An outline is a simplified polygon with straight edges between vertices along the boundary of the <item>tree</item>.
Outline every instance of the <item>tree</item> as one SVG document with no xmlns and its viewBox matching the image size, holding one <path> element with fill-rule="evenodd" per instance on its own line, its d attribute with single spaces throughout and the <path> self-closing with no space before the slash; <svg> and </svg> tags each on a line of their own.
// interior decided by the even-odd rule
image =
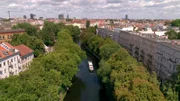
<svg viewBox="0 0 180 101">
<path fill-rule="evenodd" d="M 32 36 L 30 36 L 26 34 L 21 34 L 23 35 L 14 35 L 12 38 L 11 42 L 10 43 L 15 46 L 18 45 L 23 44 L 29 47 L 33 50 L 34 50 L 34 55 L 35 57 L 39 56 L 39 55 L 44 53 L 45 51 L 44 45 L 42 40 L 37 38 L 38 37 Z"/>
<path fill-rule="evenodd" d="M 83 43 L 85 45 L 92 51 L 97 55 L 99 55 L 101 58 L 99 65 L 100 66 L 97 72 L 105 86 L 107 95 L 111 101 L 146 101 L 144 100 L 153 101 L 166 101 L 163 94 L 160 90 L 159 88 L 159 84 L 155 74 L 149 74 L 146 69 L 135 60 L 125 49 L 120 47 L 120 45 L 119 45 L 110 39 L 111 38 L 104 39 L 97 35 L 92 34 L 87 31 L 89 29 L 86 29 L 80 36 Z"/>
<path fill-rule="evenodd" d="M 20 73 L 19 76 L 12 76 L 6 79 L 0 80 L 0 101 L 38 101 L 36 100 L 43 101 L 56 101 L 58 100 L 63 101 L 63 98 L 67 92 L 67 88 L 72 86 L 72 80 L 77 73 L 78 71 L 78 67 L 80 63 L 85 57 L 86 56 L 84 51 L 82 51 L 78 45 L 74 43 L 70 34 L 71 33 L 70 31 L 66 29 L 62 29 L 57 35 L 57 40 L 55 46 L 55 51 L 51 53 L 44 55 L 42 55 L 34 59 L 30 66 L 28 70 Z M 25 34 L 21 36 L 14 36 L 14 41 L 13 39 L 14 44 L 17 44 L 21 42 L 34 46 L 32 42 L 36 41 L 35 37 L 34 36 L 27 36 L 29 35 Z M 31 39 L 33 40 L 29 40 L 29 37 Z"/>
<path fill-rule="evenodd" d="M 169 39 L 180 39 L 180 33 L 177 33 L 175 30 L 171 29 L 169 31 L 164 34 L 167 35 Z"/>
<path fill-rule="evenodd" d="M 39 33 L 43 35 L 41 35 L 42 39 L 47 46 L 51 46 L 54 45 L 56 38 L 57 34 L 60 30 L 60 27 L 56 24 L 52 22 L 45 21 L 44 24 L 44 26 L 41 33 Z"/>
<path fill-rule="evenodd" d="M 36 36 L 37 34 L 37 28 L 36 27 L 31 25 L 28 23 L 18 23 L 18 24 L 13 26 L 12 28 L 15 29 L 24 29 L 27 33 L 28 35 L 32 36 Z"/>
<path fill-rule="evenodd" d="M 70 31 L 70 35 L 74 37 L 79 35 L 80 34 L 80 30 L 78 26 L 68 25 L 64 27 L 64 29 L 68 29 Z"/>
<path fill-rule="evenodd" d="M 180 27 L 180 19 L 175 19 L 177 20 L 173 20 L 171 23 L 171 25 L 176 27 Z"/>
<path fill-rule="evenodd" d="M 86 23 L 86 28 L 89 28 L 90 26 L 90 20 L 87 20 Z"/>
</svg>

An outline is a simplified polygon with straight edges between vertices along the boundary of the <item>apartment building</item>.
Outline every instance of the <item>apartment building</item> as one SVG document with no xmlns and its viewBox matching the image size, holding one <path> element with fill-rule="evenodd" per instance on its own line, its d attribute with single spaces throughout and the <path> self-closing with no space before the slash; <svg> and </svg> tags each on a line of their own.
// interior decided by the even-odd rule
<svg viewBox="0 0 180 101">
<path fill-rule="evenodd" d="M 128 32 L 122 31 L 118 33 L 119 32 L 115 32 L 109 31 L 105 29 L 98 29 L 96 33 L 104 38 L 107 37 L 111 37 L 111 39 L 112 39 L 128 50 L 129 53 L 140 62 L 142 62 L 147 68 L 150 72 L 155 71 L 160 79 L 163 80 L 167 79 L 168 78 L 173 74 L 177 72 L 177 65 L 179 65 L 180 63 L 180 46 L 176 44 L 174 44 L 172 45 L 170 40 L 157 38 L 159 37 L 158 36 L 150 34 L 139 34 L 132 32 Z"/>
<path fill-rule="evenodd" d="M 11 40 L 13 36 L 13 35 L 18 34 L 24 34 L 25 32 L 25 30 L 21 29 L 15 29 L 13 30 L 0 30 L 0 42 L 7 41 L 11 41 Z"/>
<path fill-rule="evenodd" d="M 172 74 L 177 72 L 177 67 L 180 63 L 180 46 L 176 44 L 161 42 L 163 43 L 157 43 L 156 48 L 156 72 L 159 77 L 163 79 L 165 79 L 172 75 Z"/>
<path fill-rule="evenodd" d="M 26 70 L 28 66 L 30 66 L 31 63 L 34 57 L 33 50 L 26 46 L 22 44 L 14 47 L 16 48 L 16 49 L 20 51 L 21 63 L 22 68 L 21 71 L 25 71 Z"/>
<path fill-rule="evenodd" d="M 4 43 L 0 43 L 0 79 L 9 77 L 9 76 L 13 75 L 17 75 L 21 69 L 21 63 L 20 65 L 21 59 L 19 53 L 19 51 L 13 47 L 13 46 L 6 42 L 2 42 Z"/>
<path fill-rule="evenodd" d="M 33 51 L 26 46 L 24 45 L 15 46 L 15 47 L 6 42 L 1 42 L 0 45 L 0 79 L 3 79 L 9 77 L 9 76 L 18 75 L 20 72 L 25 70 L 27 66 L 29 66 L 32 61 L 33 57 L 34 59 Z"/>
</svg>

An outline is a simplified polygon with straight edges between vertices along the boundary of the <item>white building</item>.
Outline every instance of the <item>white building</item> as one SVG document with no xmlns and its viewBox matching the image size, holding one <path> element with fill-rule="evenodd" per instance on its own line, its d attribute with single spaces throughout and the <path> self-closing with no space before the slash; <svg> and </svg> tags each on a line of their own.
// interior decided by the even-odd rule
<svg viewBox="0 0 180 101">
<path fill-rule="evenodd" d="M 16 75 L 20 73 L 19 72 L 21 71 L 21 63 L 20 65 L 21 59 L 19 53 L 19 51 L 13 47 L 13 46 L 6 42 L 2 42 L 4 43 L 0 43 L 0 79 L 6 78 L 12 75 Z"/>
<path fill-rule="evenodd" d="M 122 28 L 122 31 L 134 31 L 134 27 L 131 26 L 129 27 Z"/>
<path fill-rule="evenodd" d="M 25 71 L 32 61 L 34 57 L 33 50 L 32 50 L 28 47 L 22 44 L 18 46 L 15 46 L 16 49 L 20 51 L 21 63 L 22 67 L 21 71 Z"/>
<path fill-rule="evenodd" d="M 1 44 L 0 42 L 0 79 L 6 78 L 10 76 L 17 75 L 22 71 L 24 71 L 25 70 L 27 66 L 29 66 L 32 61 L 33 57 L 34 59 L 33 51 L 31 49 L 24 45 L 21 45 L 13 47 L 13 46 L 6 42 L 2 42 Z"/>
</svg>

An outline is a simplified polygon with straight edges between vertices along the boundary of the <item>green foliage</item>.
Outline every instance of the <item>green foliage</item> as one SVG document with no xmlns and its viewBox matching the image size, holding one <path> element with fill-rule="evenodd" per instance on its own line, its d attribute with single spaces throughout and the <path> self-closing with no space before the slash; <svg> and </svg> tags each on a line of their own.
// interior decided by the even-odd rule
<svg viewBox="0 0 180 101">
<path fill-rule="evenodd" d="M 118 101 L 166 101 L 163 94 L 162 93 L 159 88 L 159 84 L 157 79 L 155 73 L 151 74 L 149 74 L 145 68 L 141 65 L 132 57 L 129 54 L 124 48 L 122 48 L 116 43 L 109 38 L 105 39 L 103 39 L 99 36 L 95 35 L 86 29 L 80 36 L 83 44 L 85 45 L 95 53 L 101 57 L 101 60 L 99 64 L 100 67 L 97 72 L 100 77 L 105 85 L 107 93 L 109 96 L 111 101 L 115 100 Z"/>
<path fill-rule="evenodd" d="M 67 88 L 71 86 L 72 84 L 71 82 L 73 78 L 78 71 L 78 67 L 80 63 L 85 57 L 85 52 L 82 51 L 79 46 L 74 43 L 70 34 L 70 30 L 62 29 L 62 31 L 58 33 L 57 42 L 56 40 L 55 48 L 55 52 L 40 56 L 33 60 L 32 64 L 31 65 L 28 70 L 19 74 L 19 76 L 13 76 L 3 80 L 0 80 L 0 101 L 54 101 L 63 100 L 63 98 L 66 92 L 67 92 Z M 24 34 L 26 35 L 20 37 L 19 40 L 26 43 L 25 39 L 28 35 Z"/>
<path fill-rule="evenodd" d="M 16 29 L 24 29 L 26 31 L 28 35 L 32 36 L 36 36 L 37 34 L 37 28 L 36 27 L 31 25 L 28 23 L 19 23 L 11 28 Z"/>
<path fill-rule="evenodd" d="M 45 21 L 43 29 L 39 31 L 39 32 L 37 36 L 42 39 L 47 46 L 52 46 L 54 45 L 57 38 L 58 32 L 59 32 L 64 29 L 65 29 L 69 30 L 69 34 L 74 37 L 79 35 L 80 34 L 80 30 L 78 26 L 68 25 L 66 26 L 62 23 L 54 24 L 56 23 Z"/>
<path fill-rule="evenodd" d="M 90 20 L 87 20 L 86 23 L 86 28 L 89 28 L 90 26 Z"/>
<path fill-rule="evenodd" d="M 169 39 L 180 39 L 180 32 L 178 33 L 174 30 L 172 29 L 170 30 L 164 34 L 167 35 Z"/>
<path fill-rule="evenodd" d="M 12 38 L 12 39 L 10 43 L 15 46 L 18 45 L 23 44 L 29 47 L 33 50 L 34 50 L 34 53 L 35 57 L 39 56 L 39 55 L 44 53 L 45 49 L 44 46 L 43 41 L 34 36 L 30 36 L 26 34 L 21 34 L 23 35 L 14 35 Z"/>
<path fill-rule="evenodd" d="M 55 41 L 57 34 L 60 30 L 59 26 L 56 24 L 52 22 L 45 21 L 44 23 L 44 27 L 43 28 L 41 33 L 40 31 L 41 37 L 42 39 L 47 46 L 51 46 L 55 44 Z"/>
<path fill-rule="evenodd" d="M 70 35 L 73 36 L 78 36 L 80 34 L 80 30 L 78 26 L 68 25 L 64 27 L 64 28 L 69 30 L 70 31 Z"/>
<path fill-rule="evenodd" d="M 177 19 L 173 21 L 172 20 L 171 25 L 176 27 L 180 27 L 180 19 Z"/>
<path fill-rule="evenodd" d="M 87 32 L 94 33 L 95 35 L 96 31 L 96 27 L 90 27 L 86 29 Z"/>
</svg>

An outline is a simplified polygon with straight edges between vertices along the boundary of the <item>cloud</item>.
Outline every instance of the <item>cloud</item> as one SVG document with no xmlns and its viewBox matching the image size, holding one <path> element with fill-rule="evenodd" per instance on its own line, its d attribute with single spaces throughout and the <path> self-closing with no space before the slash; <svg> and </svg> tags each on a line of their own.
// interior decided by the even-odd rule
<svg viewBox="0 0 180 101">
<path fill-rule="evenodd" d="M 30 13 L 34 13 L 38 16 L 51 17 L 56 17 L 61 13 L 66 14 L 70 14 L 70 17 L 77 17 L 81 18 L 85 17 L 90 18 L 121 18 L 125 16 L 125 14 L 128 14 L 130 18 L 144 18 L 142 17 L 149 18 L 160 18 L 171 19 L 178 18 L 179 16 L 179 10 L 180 6 L 176 4 L 180 4 L 180 0 L 22 0 L 1 0 L 0 3 L 0 7 L 1 11 L 0 12 L 2 17 L 7 17 L 7 11 L 11 11 L 13 17 L 20 17 L 23 15 L 29 15 Z"/>
</svg>

